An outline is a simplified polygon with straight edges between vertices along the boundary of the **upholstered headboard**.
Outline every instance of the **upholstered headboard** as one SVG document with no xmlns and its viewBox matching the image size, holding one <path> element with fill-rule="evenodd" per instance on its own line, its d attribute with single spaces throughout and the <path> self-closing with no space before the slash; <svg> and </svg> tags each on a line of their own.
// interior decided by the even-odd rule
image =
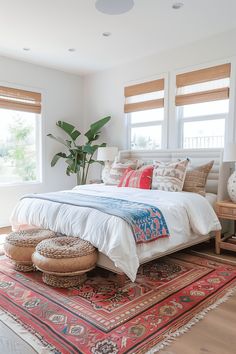
<svg viewBox="0 0 236 354">
<path fill-rule="evenodd" d="M 157 160 L 165 162 L 171 161 L 175 161 L 179 159 L 190 158 L 191 167 L 199 166 L 206 163 L 214 159 L 214 164 L 212 169 L 209 175 L 206 188 L 206 192 L 218 194 L 217 195 L 218 200 L 223 200 L 228 198 L 227 189 L 227 181 L 229 177 L 230 173 L 230 166 L 222 162 L 222 157 L 223 149 L 177 149 L 175 150 L 132 150 L 120 151 L 119 156 L 119 160 L 128 159 L 136 159 L 141 160 L 148 164 L 149 163 L 153 163 L 153 161 Z"/>
</svg>

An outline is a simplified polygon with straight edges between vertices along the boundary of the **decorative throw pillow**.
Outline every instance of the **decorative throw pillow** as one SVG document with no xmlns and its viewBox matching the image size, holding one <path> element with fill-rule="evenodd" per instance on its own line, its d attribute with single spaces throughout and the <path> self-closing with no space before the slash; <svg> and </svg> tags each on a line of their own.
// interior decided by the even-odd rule
<svg viewBox="0 0 236 354">
<path fill-rule="evenodd" d="M 121 162 L 117 160 L 115 160 L 112 164 L 110 171 L 108 175 L 103 181 L 106 185 L 118 185 L 124 173 L 129 167 L 133 169 L 136 169 L 137 167 L 137 160 L 129 160 Z"/>
<path fill-rule="evenodd" d="M 153 166 L 149 166 L 145 167 L 145 166 L 137 170 L 134 170 L 130 168 L 127 169 L 124 174 L 118 186 L 119 187 L 128 187 L 146 189 L 150 189 L 151 187 L 153 170 Z"/>
<path fill-rule="evenodd" d="M 178 191 L 182 191 L 184 183 L 185 176 L 186 174 L 186 169 L 189 161 L 190 160 L 186 159 L 185 160 L 173 162 L 166 163 L 160 162 L 156 162 L 154 167 L 153 174 L 152 185 L 152 189 L 156 189 L 160 190 L 178 192 Z"/>
<path fill-rule="evenodd" d="M 196 167 L 190 170 L 187 170 L 184 183 L 183 189 L 184 191 L 197 193 L 203 196 L 205 196 L 205 189 L 208 175 L 213 166 L 214 162 L 215 161 L 210 161 L 209 163 Z"/>
</svg>

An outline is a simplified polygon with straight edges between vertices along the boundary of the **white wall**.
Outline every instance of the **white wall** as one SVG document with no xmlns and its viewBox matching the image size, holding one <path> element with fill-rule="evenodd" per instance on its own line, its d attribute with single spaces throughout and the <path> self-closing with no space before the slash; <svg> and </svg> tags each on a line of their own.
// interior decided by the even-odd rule
<svg viewBox="0 0 236 354">
<path fill-rule="evenodd" d="M 86 125 L 95 117 L 99 117 L 106 114 L 112 114 L 112 121 L 109 127 L 103 135 L 103 139 L 109 144 L 118 146 L 121 150 L 127 148 L 127 129 L 125 117 L 123 111 L 124 100 L 123 91 L 125 84 L 137 80 L 150 78 L 161 73 L 172 72 L 196 65 L 204 65 L 226 59 L 230 57 L 236 56 L 236 29 L 232 31 L 187 45 L 187 46 L 177 48 L 164 53 L 143 58 L 134 62 L 101 72 L 84 78 L 84 95 L 85 99 L 84 106 L 84 117 Z M 173 110 L 169 112 L 169 147 L 173 148 L 177 147 L 175 119 Z M 94 169 L 92 175 L 93 178 L 98 177 L 99 171 Z M 175 75 L 171 75 L 170 87 L 176 84 L 173 80 Z"/>
<path fill-rule="evenodd" d="M 11 186 L 7 187 L 0 186 L 0 226 L 4 226 L 9 225 L 9 216 L 14 206 L 21 196 L 26 193 L 43 192 L 68 189 L 74 186 L 76 181 L 75 176 L 69 177 L 65 176 L 65 164 L 61 161 L 53 168 L 50 167 L 50 162 L 53 155 L 57 152 L 62 151 L 63 147 L 45 136 L 48 133 L 54 133 L 61 134 L 55 124 L 57 120 L 66 120 L 83 130 L 82 111 L 82 80 L 79 76 L 68 74 L 58 71 L 18 61 L 5 58 L 0 58 L 0 80 L 1 84 L 5 83 L 11 85 L 16 85 L 24 89 L 34 89 L 42 92 L 42 101 L 43 111 L 42 115 L 43 127 L 42 137 L 43 141 L 43 164 L 44 170 L 43 183 L 39 184 Z"/>
</svg>

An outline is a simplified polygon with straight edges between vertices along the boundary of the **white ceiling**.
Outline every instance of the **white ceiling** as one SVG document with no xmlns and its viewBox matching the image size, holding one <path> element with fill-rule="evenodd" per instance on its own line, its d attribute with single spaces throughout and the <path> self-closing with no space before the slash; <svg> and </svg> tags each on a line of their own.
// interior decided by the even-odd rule
<svg viewBox="0 0 236 354">
<path fill-rule="evenodd" d="M 98 12 L 95 8 L 95 0 L 0 0 L 0 55 L 14 58 L 74 73 L 85 74 L 121 64 L 143 56 L 156 53 L 235 28 L 236 0 L 179 0 L 184 2 L 184 7 L 179 10 L 172 10 L 173 0 L 135 0 L 135 6 L 130 12 L 122 15 L 109 16 Z M 108 31 L 112 33 L 111 37 L 104 38 L 101 34 Z M 76 48 L 76 52 L 68 52 L 68 48 Z M 23 47 L 32 48 L 27 52 L 23 51 Z"/>
</svg>

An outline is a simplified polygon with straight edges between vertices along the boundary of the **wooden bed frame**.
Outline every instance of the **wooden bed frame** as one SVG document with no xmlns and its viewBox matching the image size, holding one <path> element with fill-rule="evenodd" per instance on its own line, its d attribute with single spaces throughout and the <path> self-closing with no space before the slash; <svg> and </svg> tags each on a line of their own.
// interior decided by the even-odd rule
<svg viewBox="0 0 236 354">
<path fill-rule="evenodd" d="M 175 161 L 179 159 L 189 158 L 192 167 L 198 166 L 206 163 L 214 159 L 214 165 L 208 177 L 206 188 L 206 192 L 217 194 L 217 201 L 227 199 L 228 194 L 227 193 L 226 182 L 230 175 L 230 169 L 229 165 L 222 162 L 223 149 L 180 149 L 178 150 L 159 150 L 149 151 L 145 150 L 135 151 L 120 151 L 119 156 L 120 161 L 128 159 L 135 159 L 144 161 L 147 164 L 152 163 L 156 160 L 166 162 L 171 161 Z M 97 266 L 111 271 L 117 273 L 118 281 L 120 286 L 124 285 L 125 278 L 125 274 L 118 268 L 115 265 L 107 256 L 100 252 L 99 253 Z M 206 241 L 210 239 L 212 235 L 203 235 L 200 239 L 194 240 L 179 246 L 157 255 L 151 258 L 143 260 L 140 264 L 143 264 L 155 259 L 159 258 L 172 253 Z"/>
</svg>

